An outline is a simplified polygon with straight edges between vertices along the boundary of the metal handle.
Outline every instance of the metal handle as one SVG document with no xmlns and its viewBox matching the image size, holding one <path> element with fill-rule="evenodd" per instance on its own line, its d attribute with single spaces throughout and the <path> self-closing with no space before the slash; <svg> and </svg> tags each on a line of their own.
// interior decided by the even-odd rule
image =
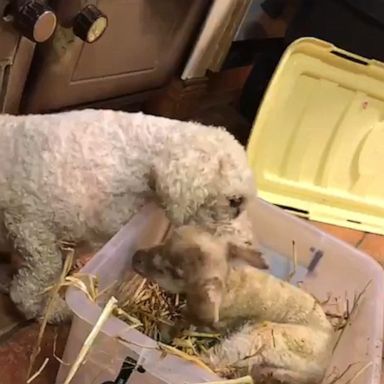
<svg viewBox="0 0 384 384">
<path fill-rule="evenodd" d="M 3 20 L 13 23 L 16 28 L 27 38 L 37 43 L 41 43 L 49 39 L 54 32 L 57 24 L 57 19 L 54 12 L 45 2 L 37 0 L 12 0 L 5 4 L 2 10 Z"/>
</svg>

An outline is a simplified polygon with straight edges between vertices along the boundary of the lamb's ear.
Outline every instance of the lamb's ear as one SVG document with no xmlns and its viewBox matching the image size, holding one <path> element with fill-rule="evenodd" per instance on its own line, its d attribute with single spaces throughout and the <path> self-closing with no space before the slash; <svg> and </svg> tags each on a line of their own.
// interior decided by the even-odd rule
<svg viewBox="0 0 384 384">
<path fill-rule="evenodd" d="M 152 196 L 157 204 L 163 208 L 168 218 L 174 224 L 179 225 L 183 224 L 184 220 L 184 212 L 187 210 L 180 207 L 180 208 L 174 203 L 177 202 L 182 206 L 182 201 L 179 201 L 177 194 L 177 191 L 173 190 L 171 186 L 166 184 L 167 177 L 165 173 L 165 170 L 161 161 L 160 160 L 158 164 L 154 165 L 150 168 L 147 181 L 149 190 L 152 192 L 153 196 Z M 177 183 L 172 183 L 175 185 Z"/>
<path fill-rule="evenodd" d="M 267 269 L 270 268 L 262 256 L 262 254 L 260 251 L 247 247 L 240 246 L 236 244 L 229 242 L 227 246 L 227 256 L 229 260 L 242 260 L 254 267 L 260 269 Z"/>
<path fill-rule="evenodd" d="M 134 269 L 139 265 L 142 263 L 143 259 L 144 259 L 155 256 L 157 254 L 159 254 L 164 247 L 164 243 L 161 243 L 154 246 L 148 247 L 141 247 L 137 249 L 134 253 L 132 257 L 131 264 Z"/>
<path fill-rule="evenodd" d="M 212 326 L 219 322 L 219 311 L 222 300 L 223 288 L 223 284 L 218 278 L 213 278 L 208 281 L 188 287 L 187 292 L 187 306 L 188 312 L 194 321 L 208 326 Z"/>
<path fill-rule="evenodd" d="M 163 241 L 154 245 L 148 246 L 143 246 L 139 248 L 138 248 L 136 252 L 139 252 L 143 254 L 152 254 L 156 253 L 160 251 L 165 247 L 166 243 L 167 242 Z"/>
</svg>

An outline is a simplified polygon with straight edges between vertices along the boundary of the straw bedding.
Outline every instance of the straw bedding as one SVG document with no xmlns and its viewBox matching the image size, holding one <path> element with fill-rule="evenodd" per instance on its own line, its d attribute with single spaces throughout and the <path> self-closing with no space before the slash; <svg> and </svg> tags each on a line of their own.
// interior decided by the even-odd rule
<svg viewBox="0 0 384 384">
<path fill-rule="evenodd" d="M 198 357 L 202 351 L 203 352 L 212 346 L 215 342 L 219 341 L 219 335 L 198 332 L 188 329 L 181 329 L 177 337 L 172 337 L 171 332 L 172 328 L 182 319 L 182 312 L 186 304 L 185 297 L 168 293 L 163 290 L 156 284 L 145 279 L 138 275 L 134 274 L 132 278 L 119 284 L 115 289 L 114 295 L 118 300 L 119 309 L 117 314 L 120 319 L 135 327 L 141 332 L 159 342 L 170 345 L 189 355 Z"/>
<path fill-rule="evenodd" d="M 156 284 L 145 279 L 135 273 L 132 278 L 122 281 L 113 291 L 118 300 L 119 309 L 117 314 L 119 318 L 131 325 L 135 326 L 138 330 L 157 341 L 175 347 L 184 354 L 200 359 L 202 354 L 218 342 L 224 335 L 201 333 L 188 329 L 182 330 L 177 337 L 172 337 L 169 333 L 170 329 L 182 318 L 182 311 L 186 304 L 185 298 L 181 296 L 167 293 Z M 345 327 L 358 307 L 361 299 L 367 287 L 358 294 L 350 305 L 346 300 L 339 310 L 325 313 L 339 335 L 336 342 L 335 349 L 343 333 Z M 224 371 L 216 371 L 220 376 L 230 379 L 239 376 L 237 371 L 228 366 Z M 333 384 L 339 382 L 338 376 L 331 375 L 329 379 Z M 328 301 L 321 304 L 327 305 Z"/>
<path fill-rule="evenodd" d="M 75 268 L 64 268 L 62 276 L 56 287 L 56 295 L 59 289 L 68 286 L 75 286 L 84 292 L 91 301 L 102 303 L 116 296 L 117 302 L 112 313 L 131 326 L 158 342 L 165 352 L 172 353 L 191 361 L 204 368 L 208 369 L 201 355 L 221 340 L 225 335 L 212 334 L 197 332 L 191 328 L 179 330 L 176 337 L 170 331 L 183 320 L 183 310 L 186 305 L 185 297 L 168 293 L 163 290 L 156 284 L 132 272 L 120 281 L 99 291 L 97 278 L 76 272 L 82 266 L 77 264 Z M 369 285 L 369 282 L 362 292 L 356 295 L 351 304 L 346 298 L 342 309 L 327 313 L 328 318 L 339 333 L 334 349 L 335 349 L 342 336 L 346 325 L 350 322 L 353 315 L 356 311 L 365 292 Z M 228 379 L 238 378 L 241 374 L 231 367 L 215 371 L 219 376 Z M 40 335 L 36 348 L 36 352 L 32 354 L 29 375 L 30 379 L 34 378 L 37 373 L 32 375 L 32 367 L 36 356 L 39 352 L 39 347 L 46 323 L 43 320 Z M 351 364 L 342 374 L 332 373 L 329 378 L 329 383 L 339 383 L 346 373 L 350 371 L 355 365 Z M 248 375 L 243 382 L 252 383 L 252 379 Z M 359 369 L 353 377 L 362 375 Z M 327 305 L 331 298 L 320 304 Z M 41 366 L 38 373 L 45 368 Z M 47 307 L 47 316 L 49 311 Z"/>
</svg>

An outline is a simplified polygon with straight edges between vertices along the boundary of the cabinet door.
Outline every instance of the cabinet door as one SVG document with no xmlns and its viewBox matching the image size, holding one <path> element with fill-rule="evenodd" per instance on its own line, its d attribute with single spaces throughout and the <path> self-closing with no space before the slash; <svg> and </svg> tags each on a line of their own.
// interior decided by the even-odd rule
<svg viewBox="0 0 384 384">
<path fill-rule="evenodd" d="M 58 27 L 52 40 L 47 43 L 38 46 L 34 61 L 24 102 L 24 111 L 29 112 L 44 112 L 145 91 L 163 86 L 179 68 L 196 36 L 209 7 L 210 0 L 100 0 L 95 4 L 108 18 L 108 28 L 99 40 L 92 44 L 87 44 L 74 35 L 71 28 Z M 59 0 L 57 8 L 58 17 L 60 21 L 60 7 L 73 15 L 80 10 L 85 1 L 69 0 Z M 67 13 L 64 18 L 69 18 Z"/>
<path fill-rule="evenodd" d="M 0 18 L 0 113 L 18 113 L 19 106 L 27 75 L 32 59 L 35 44 L 20 36 L 20 34 L 13 28 L 11 24 L 3 22 Z"/>
</svg>

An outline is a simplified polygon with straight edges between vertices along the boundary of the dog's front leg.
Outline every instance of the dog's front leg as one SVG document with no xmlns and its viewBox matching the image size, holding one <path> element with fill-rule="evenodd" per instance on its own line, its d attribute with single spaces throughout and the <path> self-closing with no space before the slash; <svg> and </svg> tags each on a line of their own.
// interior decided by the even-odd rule
<svg viewBox="0 0 384 384">
<path fill-rule="evenodd" d="M 62 267 L 62 255 L 57 243 L 56 237 L 44 223 L 44 221 L 33 215 L 27 213 L 22 215 L 17 215 L 7 212 L 4 216 L 4 222 L 6 230 L 14 248 L 21 256 L 24 260 L 24 264 L 19 268 L 12 280 L 10 287 L 10 297 L 17 307 L 24 315 L 28 319 L 33 319 L 44 316 L 50 288 L 54 285 L 60 274 Z M 69 311 L 62 298 L 57 297 L 52 304 L 52 310 L 49 317 L 49 322 L 56 322 L 66 320 L 69 316 Z"/>
</svg>

